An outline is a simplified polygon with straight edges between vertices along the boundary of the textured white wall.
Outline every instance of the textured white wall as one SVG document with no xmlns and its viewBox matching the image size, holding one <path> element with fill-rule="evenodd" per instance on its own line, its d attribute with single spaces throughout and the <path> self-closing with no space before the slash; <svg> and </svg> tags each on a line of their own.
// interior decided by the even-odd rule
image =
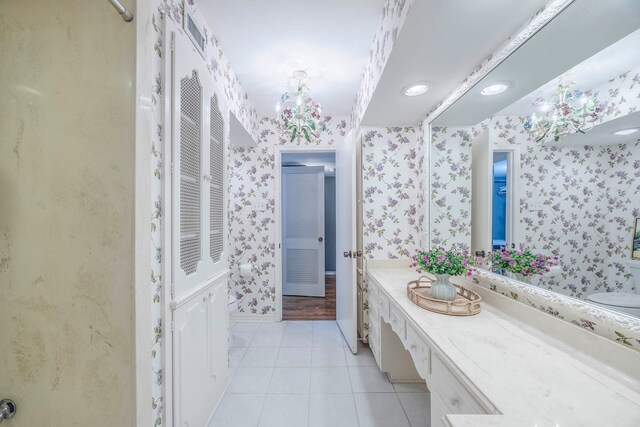
<svg viewBox="0 0 640 427">
<path fill-rule="evenodd" d="M 23 427 L 55 425 L 134 426 L 133 299 L 133 165 L 134 153 L 132 85 L 135 26 L 125 23 L 108 2 L 86 2 L 77 0 L 37 1 L 8 0 L 0 3 L 0 140 L 0 321 L 2 327 L 0 351 L 0 397 L 11 397 L 19 404 L 18 413 L 9 425 Z"/>
</svg>

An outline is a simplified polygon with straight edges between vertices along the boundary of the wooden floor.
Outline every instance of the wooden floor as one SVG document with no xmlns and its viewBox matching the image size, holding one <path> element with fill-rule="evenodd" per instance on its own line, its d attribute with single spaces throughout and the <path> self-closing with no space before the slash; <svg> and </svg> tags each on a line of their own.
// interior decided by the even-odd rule
<svg viewBox="0 0 640 427">
<path fill-rule="evenodd" d="M 313 297 L 291 296 L 283 295 L 283 320 L 336 320 L 336 287 L 335 276 L 325 276 L 325 297 Z"/>
</svg>

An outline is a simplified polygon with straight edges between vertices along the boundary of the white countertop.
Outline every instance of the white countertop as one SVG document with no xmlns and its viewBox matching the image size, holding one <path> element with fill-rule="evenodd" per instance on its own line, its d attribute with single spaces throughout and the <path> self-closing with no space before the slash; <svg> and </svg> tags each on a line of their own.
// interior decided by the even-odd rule
<svg viewBox="0 0 640 427">
<path fill-rule="evenodd" d="M 580 426 L 607 427 L 640 427 L 640 393 L 586 363 L 583 358 L 578 358 L 546 342 L 542 333 L 537 334 L 527 331 L 497 309 L 483 302 L 481 314 L 468 317 L 446 316 L 421 309 L 410 301 L 406 294 L 407 282 L 417 279 L 417 272 L 408 268 L 373 267 L 366 270 L 389 296 L 415 323 L 430 340 L 497 409 L 503 415 L 448 415 L 447 419 L 453 427 L 498 426 L 502 427 L 535 426 L 569 427 Z M 640 355 L 638 356 L 638 370 L 640 366 Z"/>
</svg>

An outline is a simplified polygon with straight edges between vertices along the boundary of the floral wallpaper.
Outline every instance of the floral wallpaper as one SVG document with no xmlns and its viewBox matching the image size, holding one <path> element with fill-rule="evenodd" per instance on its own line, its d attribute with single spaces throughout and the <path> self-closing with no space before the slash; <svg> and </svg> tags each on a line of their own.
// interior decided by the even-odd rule
<svg viewBox="0 0 640 427">
<path fill-rule="evenodd" d="M 412 4 L 414 0 L 387 0 L 383 9 L 381 21 L 378 30 L 374 36 L 372 46 L 369 53 L 369 58 L 364 70 L 363 77 L 360 87 L 355 99 L 351 117 L 352 129 L 358 129 L 367 107 L 371 100 L 375 89 L 381 77 L 392 50 Z"/>
<path fill-rule="evenodd" d="M 150 283 L 152 298 L 152 324 L 153 338 L 151 355 L 152 363 L 152 400 L 151 404 L 154 426 L 163 425 L 164 408 L 163 403 L 164 391 L 162 349 L 164 333 L 162 322 L 162 295 L 163 279 L 161 275 L 162 269 L 162 237 L 161 233 L 163 204 L 162 195 L 163 184 L 162 121 L 162 99 L 164 84 L 162 75 L 163 61 L 163 20 L 168 18 L 181 25 L 183 12 L 185 5 L 183 0 L 153 0 L 138 4 L 135 21 L 138 31 L 138 44 L 147 48 L 138 49 L 138 72 L 136 86 L 142 92 L 137 97 L 144 103 L 138 110 L 137 127 L 143 138 L 149 141 L 149 148 L 152 154 L 151 198 L 153 208 L 150 222 L 152 237 L 150 248 L 153 260 L 150 275 Z M 258 134 L 258 119 L 256 111 L 251 104 L 216 39 L 207 28 L 206 32 L 208 68 L 214 80 L 220 83 L 224 91 L 229 109 L 234 112 L 242 124 L 256 138 Z M 194 0 L 187 0 L 189 5 L 195 7 Z"/>
<path fill-rule="evenodd" d="M 520 222 L 523 232 L 522 245 L 537 252 L 556 255 L 563 272 L 557 275 L 534 278 L 532 283 L 575 297 L 584 298 L 593 292 L 631 291 L 633 284 L 623 261 L 629 257 L 632 219 L 640 213 L 640 142 L 633 144 L 575 147 L 547 146 L 526 146 L 521 154 Z M 543 200 L 540 210 L 529 208 L 529 200 Z"/>
<path fill-rule="evenodd" d="M 412 257 L 422 244 L 421 237 L 424 231 L 425 212 L 424 205 L 423 172 L 425 151 L 422 126 L 412 127 L 362 128 L 363 199 L 363 238 L 364 256 L 370 259 L 391 259 Z"/>
<path fill-rule="evenodd" d="M 318 136 L 309 143 L 303 138 L 290 142 L 288 137 L 278 133 L 274 119 L 270 118 L 262 118 L 259 123 L 258 144 L 257 148 L 237 148 L 229 150 L 229 187 L 230 209 L 229 213 L 230 251 L 230 290 L 237 296 L 240 313 L 258 316 L 275 316 L 275 263 L 276 235 L 274 211 L 275 207 L 275 146 L 299 146 L 334 147 L 349 131 L 348 118 L 332 117 L 325 117 L 325 126 Z M 248 279 L 239 276 L 239 266 L 245 263 L 254 263 L 254 275 Z M 257 209 L 258 202 L 266 203 L 264 211 Z"/>
<path fill-rule="evenodd" d="M 430 197 L 429 201 L 430 209 L 430 246 L 450 246 L 457 245 L 466 249 L 470 249 L 471 234 L 471 141 L 478 132 L 472 128 L 438 127 L 432 127 L 431 132 L 430 157 Z"/>
</svg>

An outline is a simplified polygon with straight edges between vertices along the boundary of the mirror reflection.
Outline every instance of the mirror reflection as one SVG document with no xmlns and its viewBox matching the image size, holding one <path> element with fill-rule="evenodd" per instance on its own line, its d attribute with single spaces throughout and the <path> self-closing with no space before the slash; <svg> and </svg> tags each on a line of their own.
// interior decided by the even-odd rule
<svg viewBox="0 0 640 427">
<path fill-rule="evenodd" d="M 624 34 L 551 80 L 498 110 L 486 112 L 481 123 L 468 124 L 469 116 L 478 115 L 483 97 L 511 99 L 527 85 L 528 74 L 535 74 L 534 67 L 522 75 L 505 75 L 508 64 L 486 77 L 432 124 L 432 157 L 434 202 L 431 212 L 435 244 L 459 243 L 469 245 L 472 254 L 484 257 L 485 265 L 497 273 L 509 275 L 518 280 L 627 314 L 640 317 L 640 182 L 640 31 L 635 23 L 631 31 L 621 30 Z M 445 241 L 438 241 L 438 230 L 451 225 L 457 219 L 459 232 Z M 546 59 L 563 55 L 549 44 Z M 530 57 L 530 63 L 544 69 L 545 62 Z M 461 212 L 456 218 L 448 217 L 446 212 Z"/>
</svg>

